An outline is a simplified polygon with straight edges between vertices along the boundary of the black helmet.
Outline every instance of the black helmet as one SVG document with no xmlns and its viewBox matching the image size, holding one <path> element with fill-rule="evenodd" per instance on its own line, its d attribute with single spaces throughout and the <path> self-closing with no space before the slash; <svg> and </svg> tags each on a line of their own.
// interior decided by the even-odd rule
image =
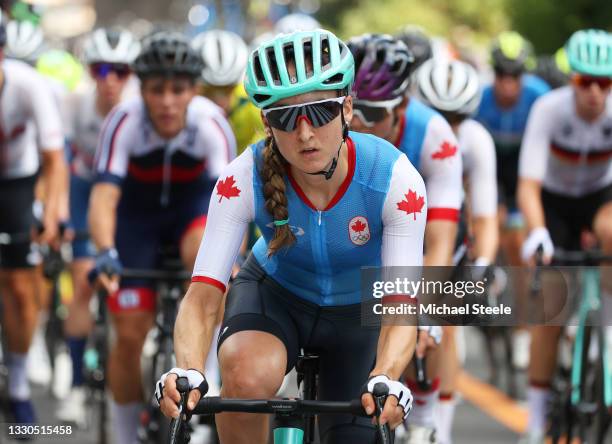
<svg viewBox="0 0 612 444">
<path fill-rule="evenodd" d="M 432 44 L 429 38 L 420 27 L 411 25 L 406 25 L 396 34 L 396 38 L 404 42 L 414 57 L 414 71 L 417 68 L 433 56 Z"/>
<path fill-rule="evenodd" d="M 514 74 L 519 74 L 534 67 L 533 51 L 532 44 L 515 31 L 508 31 L 500 33 L 491 45 L 491 60 L 494 69 L 503 73 Z"/>
<path fill-rule="evenodd" d="M 199 53 L 192 48 L 187 38 L 182 34 L 178 32 L 168 31 L 158 31 L 142 40 L 142 48 L 140 53 L 133 64 L 133 70 L 140 78 L 152 75 L 164 75 L 168 76 L 179 75 L 186 75 L 195 78 L 199 77 L 203 68 L 203 62 Z"/>
<path fill-rule="evenodd" d="M 554 56 L 546 55 L 538 56 L 536 68 L 531 72 L 535 75 L 547 82 L 552 89 L 555 89 L 566 85 L 569 80 L 569 75 L 563 72 L 557 63 Z"/>
</svg>

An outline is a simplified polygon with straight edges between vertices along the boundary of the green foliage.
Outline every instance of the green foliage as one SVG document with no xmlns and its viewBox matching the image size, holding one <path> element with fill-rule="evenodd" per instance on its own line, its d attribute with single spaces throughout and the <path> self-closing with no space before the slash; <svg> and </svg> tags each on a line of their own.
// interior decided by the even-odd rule
<svg viewBox="0 0 612 444">
<path fill-rule="evenodd" d="M 343 38 L 368 32 L 394 33 L 400 26 L 407 24 L 415 24 L 421 26 L 429 33 L 442 36 L 450 37 L 457 28 L 469 28 L 477 34 L 489 35 L 505 28 L 507 24 L 505 16 L 504 4 L 506 0 L 463 0 L 459 1 L 443 0 L 430 0 L 426 2 L 419 0 L 357 0 L 355 6 L 342 10 L 338 25 L 338 31 Z"/>
<path fill-rule="evenodd" d="M 587 28 L 596 28 L 609 29 L 612 22 L 612 2 L 603 0 L 509 0 L 506 9 L 515 30 L 521 33 L 533 43 L 537 51 L 541 53 L 552 53 L 565 44 L 570 35 L 577 30 Z"/>
</svg>

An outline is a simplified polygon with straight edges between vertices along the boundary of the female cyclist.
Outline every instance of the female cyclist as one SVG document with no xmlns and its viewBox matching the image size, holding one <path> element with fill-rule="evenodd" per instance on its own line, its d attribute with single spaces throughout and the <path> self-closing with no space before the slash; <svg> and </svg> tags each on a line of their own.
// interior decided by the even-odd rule
<svg viewBox="0 0 612 444">
<path fill-rule="evenodd" d="M 245 86 L 251 100 L 261 109 L 268 138 L 246 149 L 221 175 L 209 209 L 207 225 L 190 286 L 180 309 L 174 334 L 178 367 L 161 376 L 156 392 L 163 412 L 169 416 L 178 417 L 176 377 L 187 376 L 191 386 L 188 406 L 193 409 L 203 392 L 202 368 L 212 337 L 217 312 L 246 227 L 253 219 L 263 233 L 230 289 L 218 343 L 223 397 L 266 398 L 274 396 L 288 371 L 294 366 L 300 349 L 316 349 L 320 356 L 319 399 L 346 400 L 360 397 L 368 413 L 374 412 L 371 390 L 375 382 L 384 382 L 391 392 L 380 420 L 395 427 L 407 416 L 413 400 L 409 390 L 398 379 L 413 354 L 416 341 L 416 327 L 400 325 L 366 328 L 360 324 L 360 267 L 365 266 L 421 266 L 426 209 L 424 182 L 407 158 L 386 141 L 372 136 L 347 131 L 352 115 L 352 98 L 348 95 L 354 76 L 354 60 L 346 45 L 328 31 L 316 30 L 281 35 L 259 47 L 249 58 Z M 233 413 L 217 415 L 218 430 L 223 443 L 267 443 L 267 417 Z M 322 443 L 374 442 L 375 432 L 369 420 L 337 415 L 320 418 L 319 427 Z"/>
</svg>

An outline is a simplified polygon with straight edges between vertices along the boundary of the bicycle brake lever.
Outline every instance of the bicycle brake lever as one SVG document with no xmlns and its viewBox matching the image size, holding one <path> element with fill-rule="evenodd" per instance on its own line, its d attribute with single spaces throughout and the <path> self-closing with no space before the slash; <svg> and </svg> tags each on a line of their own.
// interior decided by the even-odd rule
<svg viewBox="0 0 612 444">
<path fill-rule="evenodd" d="M 392 437 L 391 430 L 388 423 L 383 425 L 380 424 L 378 420 L 383 411 L 387 396 L 388 396 L 388 388 L 386 384 L 382 383 L 378 383 L 374 385 L 373 391 L 373 395 L 375 403 L 375 416 L 377 417 L 378 443 L 383 444 L 392 444 Z"/>
<path fill-rule="evenodd" d="M 189 383 L 187 377 L 179 377 L 176 382 L 176 387 L 180 394 L 181 400 L 179 406 L 179 414 L 178 418 L 173 418 L 171 422 L 170 433 L 170 444 L 184 444 L 190 442 L 190 437 L 187 433 L 186 427 L 191 415 L 188 414 L 187 407 L 187 403 L 189 391 Z"/>
</svg>

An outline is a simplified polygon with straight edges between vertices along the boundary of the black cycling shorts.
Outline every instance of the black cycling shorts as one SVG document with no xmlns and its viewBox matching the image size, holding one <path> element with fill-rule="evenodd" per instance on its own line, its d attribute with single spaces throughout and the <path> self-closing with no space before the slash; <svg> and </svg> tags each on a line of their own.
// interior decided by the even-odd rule
<svg viewBox="0 0 612 444">
<path fill-rule="evenodd" d="M 509 212 L 517 211 L 516 194 L 518 179 L 518 172 L 519 152 L 502 153 L 498 150 L 496 153 L 496 166 L 498 186 L 498 200 L 499 204 L 503 205 L 507 208 Z"/>
<path fill-rule="evenodd" d="M 585 229 L 592 229 L 592 224 L 598 210 L 607 203 L 612 202 L 612 184 L 600 190 L 578 198 L 561 195 L 542 189 L 542 202 L 545 214 L 546 226 L 550 233 L 554 246 L 568 250 L 581 250 L 581 232 Z"/>
<path fill-rule="evenodd" d="M 295 366 L 300 349 L 319 354 L 318 400 L 345 401 L 360 398 L 362 388 L 374 366 L 379 329 L 361 326 L 361 304 L 333 307 L 321 307 L 304 300 L 286 290 L 266 274 L 251 254 L 233 282 L 227 297 L 224 317 L 218 342 L 219 349 L 227 338 L 240 331 L 253 330 L 270 333 L 282 341 L 287 351 L 287 373 Z M 319 427 L 321 443 L 375 443 L 375 430 L 369 418 L 358 418 L 351 415 L 334 415 L 319 416 Z"/>
<path fill-rule="evenodd" d="M 0 215 L 0 232 L 18 236 L 22 240 L 6 245 L 0 245 L 0 268 L 9 269 L 31 268 L 39 263 L 38 256 L 32 249 L 31 241 L 24 239 L 30 231 L 34 222 L 33 209 L 34 191 L 37 175 L 14 179 L 0 179 L 0 207 L 2 211 Z"/>
</svg>

